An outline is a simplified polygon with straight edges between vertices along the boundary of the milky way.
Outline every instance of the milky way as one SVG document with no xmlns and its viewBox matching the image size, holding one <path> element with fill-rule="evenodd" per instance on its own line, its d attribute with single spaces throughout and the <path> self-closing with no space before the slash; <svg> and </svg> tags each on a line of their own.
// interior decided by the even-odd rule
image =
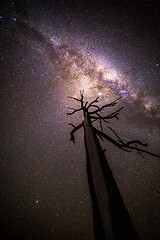
<svg viewBox="0 0 160 240">
<path fill-rule="evenodd" d="M 17 31 L 21 31 L 20 37 L 24 38 L 24 35 L 21 36 L 24 33 L 28 35 L 29 31 L 31 34 L 31 38 L 29 44 L 44 57 L 46 62 L 51 65 L 51 70 L 54 66 L 56 73 L 57 79 L 61 80 L 69 85 L 69 88 L 73 88 L 72 95 L 76 95 L 79 93 L 79 89 L 85 90 L 86 96 L 92 92 L 92 97 L 100 93 L 103 97 L 107 99 L 111 98 L 116 95 L 121 95 L 125 99 L 132 101 L 136 101 L 141 102 L 142 106 L 145 110 L 152 111 L 156 112 L 157 117 L 159 117 L 158 109 L 159 107 L 159 102 L 153 94 L 148 93 L 141 78 L 133 79 L 131 70 L 127 75 L 121 68 L 121 71 L 117 70 L 115 65 L 107 62 L 107 59 L 100 59 L 100 57 L 96 58 L 92 52 L 88 51 L 79 45 L 68 39 L 65 42 L 65 37 L 59 38 L 55 35 L 50 34 L 45 32 L 45 27 L 42 29 L 37 29 L 33 22 L 23 22 L 21 18 L 20 21 L 17 25 Z M 141 84 L 143 87 L 143 94 L 141 94 Z M 158 62 L 155 67 L 159 67 Z M 150 81 L 147 78 L 146 82 Z M 17 22 L 20 19 L 16 19 Z"/>
<path fill-rule="evenodd" d="M 40 54 L 44 54 L 45 61 L 52 65 L 51 68 L 55 68 L 57 80 L 61 81 L 62 79 L 64 84 L 67 83 L 69 88 L 73 88 L 72 95 L 76 95 L 79 93 L 79 89 L 84 89 L 86 95 L 92 95 L 92 97 L 100 93 L 103 97 L 107 99 L 115 97 L 115 95 L 120 95 L 124 98 L 132 102 L 137 100 L 136 104 L 141 104 L 142 110 L 147 112 L 149 114 L 154 112 L 154 116 L 159 118 L 159 99 L 158 92 L 160 91 L 154 89 L 154 92 L 150 93 L 145 85 L 145 82 L 149 82 L 151 80 L 149 79 L 142 80 L 142 77 L 133 78 L 131 69 L 127 74 L 122 68 L 121 70 L 117 69 L 115 65 L 109 62 L 105 58 L 101 59 L 99 56 L 96 58 L 93 53 L 88 50 L 84 49 L 80 44 L 76 44 L 72 41 L 70 44 L 70 38 L 65 41 L 65 37 L 59 38 L 51 34 L 53 33 L 47 34 L 44 26 L 44 30 L 40 29 L 36 29 L 32 23 L 27 24 L 23 22 L 22 25 L 23 31 L 27 30 L 32 33 L 31 43 L 34 47 Z M 159 65 L 160 64 L 156 63 L 155 65 L 158 69 Z M 133 72 L 136 73 L 136 67 Z M 156 90 L 156 96 L 154 95 Z"/>
<path fill-rule="evenodd" d="M 1 225 L 4 230 L 0 236 L 1 239 L 30 239 L 37 240 L 64 239 L 77 240 L 84 239 L 93 240 L 93 231 L 91 203 L 87 180 L 83 131 L 79 131 L 75 136 L 77 142 L 73 145 L 69 140 L 71 128 L 67 123 L 79 124 L 83 117 L 80 113 L 72 116 L 66 116 L 69 107 L 79 107 L 77 103 L 71 100 L 67 96 L 79 97 L 79 91 L 84 90 L 85 101 L 90 101 L 99 96 L 100 100 L 99 104 L 105 104 L 121 96 L 117 108 L 123 106 L 119 120 L 114 120 L 109 124 L 124 140 L 139 139 L 150 144 L 147 149 L 159 155 L 160 97 L 160 90 L 159 79 L 160 75 L 159 22 L 159 7 L 150 1 L 140 1 L 133 3 L 126 1 L 86 1 L 57 1 L 53 3 L 49 1 L 7 1 L 3 5 L 0 17 L 1 33 L 0 39 L 2 48 L 0 59 L 1 69 L 0 97 L 1 113 L 1 191 Z M 128 211 L 141 238 L 146 240 L 159 239 L 160 235 L 158 223 L 160 210 L 159 199 L 159 159 L 145 154 L 143 159 L 139 154 L 122 152 L 108 142 L 102 142 L 102 146 L 107 149 L 106 156 L 118 184 Z M 115 137 L 108 129 L 108 125 L 104 125 L 104 131 L 111 136 Z"/>
</svg>

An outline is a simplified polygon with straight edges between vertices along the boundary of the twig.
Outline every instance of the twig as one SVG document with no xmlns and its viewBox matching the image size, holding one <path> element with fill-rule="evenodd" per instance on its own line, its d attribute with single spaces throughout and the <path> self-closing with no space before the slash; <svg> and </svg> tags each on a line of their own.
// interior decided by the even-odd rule
<svg viewBox="0 0 160 240">
<path fill-rule="evenodd" d="M 119 142 L 123 144 L 124 142 L 123 141 L 115 131 L 110 127 L 108 127 L 116 136 L 117 137 Z"/>
<path fill-rule="evenodd" d="M 70 113 L 66 113 L 68 117 L 68 115 L 70 115 L 75 114 L 73 113 L 78 112 L 82 110 L 82 108 L 78 109 L 71 108 L 67 107 L 70 109 L 74 110 L 74 111 Z"/>
<path fill-rule="evenodd" d="M 93 103 L 98 102 L 100 101 L 98 101 L 99 97 L 96 98 L 96 99 L 91 102 L 87 108 L 87 110 L 91 107 Z"/>
<path fill-rule="evenodd" d="M 81 103 L 81 99 L 76 99 L 78 98 L 68 96 L 68 98 L 73 99 L 77 101 L 80 101 Z"/>
<path fill-rule="evenodd" d="M 117 99 L 110 103 L 105 105 L 94 111 L 93 112 L 89 112 L 90 116 L 92 114 L 98 113 L 97 112 L 101 111 L 105 108 L 108 107 L 112 107 L 116 105 L 118 100 L 121 98 L 121 97 Z M 91 102 L 91 104 L 92 104 L 92 103 Z"/>
</svg>

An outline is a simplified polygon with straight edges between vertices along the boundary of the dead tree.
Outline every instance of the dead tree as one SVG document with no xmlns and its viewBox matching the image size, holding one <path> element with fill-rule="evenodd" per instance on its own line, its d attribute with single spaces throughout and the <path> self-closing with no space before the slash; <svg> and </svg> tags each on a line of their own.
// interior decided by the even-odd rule
<svg viewBox="0 0 160 240">
<path fill-rule="evenodd" d="M 103 116 L 100 114 L 107 108 L 114 107 L 117 103 L 120 98 L 119 98 L 112 102 L 101 107 L 96 104 L 99 102 L 99 97 L 90 103 L 84 101 L 83 91 L 80 91 L 81 98 L 68 97 L 80 103 L 80 109 L 68 108 L 73 111 L 66 114 L 68 115 L 72 115 L 77 112 L 82 111 L 84 116 L 84 121 L 77 126 L 75 126 L 71 123 L 69 123 L 73 128 L 70 134 L 71 136 L 70 141 L 76 142 L 74 135 L 76 131 L 83 127 L 84 129 L 84 136 L 87 159 L 87 173 L 90 192 L 91 196 L 93 215 L 93 221 L 95 240 L 103 240 L 135 240 L 139 239 L 138 235 L 134 227 L 130 217 L 125 206 L 118 187 L 111 170 L 109 166 L 105 156 L 104 151 L 101 147 L 98 137 L 102 140 L 106 139 L 113 144 L 122 150 L 129 152 L 133 150 L 137 151 L 142 157 L 142 153 L 146 153 L 156 157 L 160 157 L 159 156 L 148 151 L 144 148 L 149 144 L 145 144 L 138 140 L 129 141 L 125 143 L 115 131 L 110 127 L 108 128 L 115 134 L 116 140 L 112 138 L 103 132 L 103 128 L 102 123 L 109 123 L 109 120 L 114 119 L 114 118 L 119 119 L 119 114 L 123 107 L 122 107 L 110 114 Z M 93 122 L 97 122 L 95 121 L 99 122 L 101 131 L 93 126 Z"/>
</svg>

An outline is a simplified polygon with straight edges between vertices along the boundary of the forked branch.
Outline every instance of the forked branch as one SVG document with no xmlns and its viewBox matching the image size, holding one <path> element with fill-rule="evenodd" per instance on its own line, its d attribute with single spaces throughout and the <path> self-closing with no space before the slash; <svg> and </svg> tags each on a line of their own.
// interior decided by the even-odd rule
<svg viewBox="0 0 160 240">
<path fill-rule="evenodd" d="M 99 97 L 98 97 L 90 103 L 87 108 L 87 111 L 90 107 L 94 106 L 96 106 L 92 104 L 95 103 L 99 102 L 98 98 L 99 100 Z M 97 105 L 97 107 L 98 107 L 98 106 Z"/>
<path fill-rule="evenodd" d="M 70 141 L 76 142 L 75 141 L 74 133 L 82 127 L 84 126 L 84 122 L 82 122 L 82 123 L 75 127 L 76 126 L 71 123 L 68 124 L 70 125 L 74 128 L 73 129 L 70 133 L 71 136 Z"/>
<path fill-rule="evenodd" d="M 125 151 L 130 152 L 130 151 L 123 148 L 121 144 L 117 141 L 113 139 L 109 136 L 103 132 L 101 131 L 100 131 L 94 127 L 93 128 L 93 129 L 98 136 L 104 139 L 106 139 L 113 144 L 119 148 Z"/>
<path fill-rule="evenodd" d="M 90 116 L 90 119 L 99 120 L 101 121 L 102 120 L 107 123 L 109 122 L 107 120 L 114 118 L 119 119 L 118 117 L 119 113 L 123 108 L 122 106 L 121 108 L 114 112 L 104 117 L 102 116 L 97 112 L 95 114 L 98 116 Z"/>
<path fill-rule="evenodd" d="M 124 142 L 113 129 L 110 128 L 114 133 L 117 137 L 118 139 L 117 141 L 113 139 L 109 136 L 103 132 L 101 131 L 100 131 L 94 127 L 93 128 L 95 132 L 99 137 L 104 138 L 106 139 L 119 148 L 125 151 L 130 152 L 132 151 L 130 150 L 136 150 L 142 157 L 142 153 L 146 153 L 153 156 L 160 158 L 160 156 L 157 154 L 152 153 L 146 150 L 139 147 L 138 145 L 140 145 L 146 147 L 148 146 L 148 143 L 145 143 L 145 144 L 138 140 L 129 141 L 126 143 L 124 143 Z M 135 143 L 135 147 L 134 145 Z"/>
<path fill-rule="evenodd" d="M 74 111 L 70 113 L 66 113 L 67 115 L 68 116 L 74 114 L 76 112 L 78 112 L 82 110 L 82 108 L 78 109 L 76 109 L 68 107 L 68 109 L 73 110 L 74 110 Z"/>
<path fill-rule="evenodd" d="M 98 112 L 100 112 L 106 108 L 108 107 L 112 107 L 116 105 L 118 100 L 121 98 L 121 97 L 117 99 L 110 103 L 98 108 L 97 110 L 90 112 L 89 113 L 90 115 L 95 114 Z M 94 102 L 98 102 L 96 101 L 99 97 L 94 101 L 92 102 L 91 103 L 88 107 L 88 110 L 90 106 L 91 107 Z"/>
</svg>

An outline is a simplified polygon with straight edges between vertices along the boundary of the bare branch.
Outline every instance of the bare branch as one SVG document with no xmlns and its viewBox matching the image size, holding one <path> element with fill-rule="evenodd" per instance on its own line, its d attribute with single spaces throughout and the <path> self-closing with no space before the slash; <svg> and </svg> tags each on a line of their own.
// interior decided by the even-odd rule
<svg viewBox="0 0 160 240">
<path fill-rule="evenodd" d="M 101 130 L 103 131 L 102 123 L 102 119 L 100 115 L 97 113 L 95 114 L 98 116 L 98 120 L 100 121 L 98 121 L 100 125 Z"/>
<path fill-rule="evenodd" d="M 123 144 L 123 141 L 115 131 L 110 127 L 108 127 L 116 136 L 118 139 L 117 140 L 121 143 Z"/>
<path fill-rule="evenodd" d="M 138 149 L 138 153 L 139 153 L 141 157 L 144 157 L 140 151 Z M 137 149 L 137 144 L 135 144 L 135 145 Z"/>
<path fill-rule="evenodd" d="M 71 141 L 75 142 L 75 140 L 74 133 L 78 130 L 83 126 L 84 126 L 84 122 L 82 122 L 82 123 L 75 127 L 76 126 L 71 123 L 68 124 L 72 126 L 73 126 L 74 129 L 70 132 L 71 137 L 70 140 Z"/>
<path fill-rule="evenodd" d="M 78 98 L 68 96 L 68 98 L 73 99 L 77 101 L 81 102 L 81 99 L 76 99 Z"/>
<path fill-rule="evenodd" d="M 72 126 L 75 128 L 76 128 L 74 124 L 70 123 L 68 124 Z"/>
<path fill-rule="evenodd" d="M 86 107 L 88 103 L 88 101 L 86 102 L 84 107 L 86 108 Z"/>
<path fill-rule="evenodd" d="M 91 119 L 91 123 L 92 123 L 98 120 L 96 119 L 92 120 Z"/>
<path fill-rule="evenodd" d="M 70 109 L 74 110 L 74 111 L 70 113 L 66 113 L 68 117 L 69 114 L 70 115 L 75 114 L 73 113 L 78 112 L 82 110 L 82 108 L 78 109 L 76 109 L 68 107 L 68 109 Z"/>
<path fill-rule="evenodd" d="M 66 107 L 71 110 L 75 110 L 77 109 L 70 107 Z"/>
<path fill-rule="evenodd" d="M 101 130 L 103 131 L 102 123 L 102 119 L 99 119 L 99 122 Z"/>
<path fill-rule="evenodd" d="M 142 155 L 142 152 L 145 153 L 149 154 L 156 157 L 160 158 L 160 156 L 157 154 L 152 153 L 144 149 L 137 147 L 137 143 L 138 144 L 142 146 L 147 147 L 148 145 L 148 143 L 145 144 L 138 140 L 130 141 L 126 143 L 125 144 L 122 140 L 114 130 L 112 130 L 118 138 L 119 141 L 117 141 L 113 139 L 106 134 L 101 131 L 97 130 L 94 126 L 93 128 L 94 130 L 97 135 L 102 137 L 106 139 L 115 145 L 119 148 L 125 151 L 130 152 L 132 152 L 129 150 L 134 150 L 138 151 L 139 154 Z M 132 144 L 135 144 L 135 146 L 132 146 Z"/>
<path fill-rule="evenodd" d="M 89 112 L 90 116 L 92 114 L 98 113 L 96 112 L 102 112 L 100 111 L 104 110 L 104 108 L 108 107 L 112 107 L 116 105 L 118 100 L 121 98 L 121 97 L 117 99 L 110 103 L 103 106 L 96 110 L 92 112 Z M 90 107 L 93 102 L 89 105 Z M 88 108 L 89 108 L 89 107 L 88 106 Z"/>
<path fill-rule="evenodd" d="M 147 147 L 148 145 L 148 143 L 145 144 L 138 140 L 133 140 L 135 141 L 131 141 L 127 142 L 127 144 L 128 146 L 132 144 L 137 144 Z"/>
<path fill-rule="evenodd" d="M 100 119 L 107 123 L 110 123 L 106 120 L 113 118 L 120 119 L 118 117 L 119 113 L 123 108 L 123 107 L 119 109 L 111 114 L 104 117 L 103 118 L 100 114 L 99 115 L 97 111 L 96 114 L 98 117 L 94 116 L 90 116 L 91 119 L 98 119 L 96 120 Z"/>
<path fill-rule="evenodd" d="M 108 119 L 116 117 L 117 119 L 120 119 L 117 117 L 119 114 L 119 112 L 125 107 L 121 107 L 121 108 L 109 115 L 105 117 L 102 118 L 107 119 Z"/>
<path fill-rule="evenodd" d="M 93 116 L 89 118 L 94 120 L 92 120 L 92 122 L 99 121 L 97 122 L 102 123 L 102 119 L 105 123 L 111 123 L 105 119 L 102 118 L 104 117 L 99 117 Z M 101 129 L 102 131 L 102 128 L 100 124 Z"/>
<path fill-rule="evenodd" d="M 100 107 L 96 105 L 93 104 L 92 103 L 90 107 L 94 107 L 98 109 L 100 109 Z"/>
<path fill-rule="evenodd" d="M 103 141 L 105 140 L 103 138 L 100 134 L 99 136 L 97 132 L 98 137 Z"/>
<path fill-rule="evenodd" d="M 152 153 L 148 151 L 137 147 L 127 146 L 128 147 L 124 146 L 126 148 L 127 148 L 131 149 L 136 150 L 141 153 L 142 152 L 146 153 L 153 156 L 160 158 L 160 155 Z"/>
<path fill-rule="evenodd" d="M 87 110 L 91 107 L 93 103 L 98 102 L 100 101 L 98 100 L 99 98 L 98 96 L 96 99 L 91 102 L 87 108 Z"/>
<path fill-rule="evenodd" d="M 130 152 L 130 151 L 123 148 L 122 144 L 121 144 L 110 137 L 106 134 L 104 132 L 100 131 L 94 127 L 93 128 L 94 130 L 97 135 L 102 137 L 106 139 L 111 142 L 111 143 L 115 145 L 119 148 L 125 151 Z"/>
</svg>

